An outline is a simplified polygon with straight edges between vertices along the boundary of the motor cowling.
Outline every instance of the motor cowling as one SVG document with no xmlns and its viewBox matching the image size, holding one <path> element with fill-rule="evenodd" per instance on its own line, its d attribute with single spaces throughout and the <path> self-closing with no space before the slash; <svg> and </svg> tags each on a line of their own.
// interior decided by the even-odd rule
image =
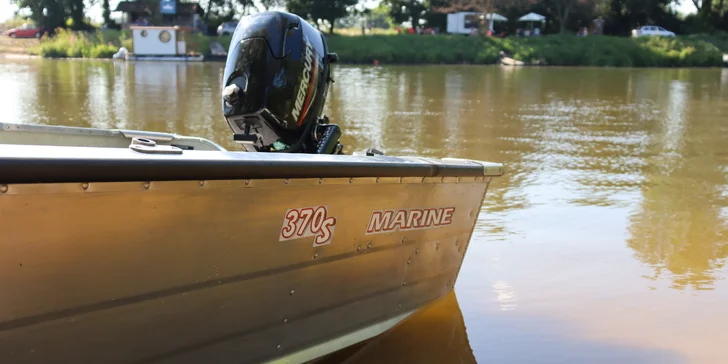
<svg viewBox="0 0 728 364">
<path fill-rule="evenodd" d="M 336 55 L 328 53 L 326 41 L 322 33 L 296 15 L 284 12 L 273 11 L 254 14 L 241 19 L 232 37 L 223 77 L 222 102 L 223 113 L 236 138 L 248 151 L 315 152 L 320 146 L 320 138 L 327 130 L 336 125 L 328 124 L 326 118 L 321 116 L 331 80 L 330 65 L 336 61 Z M 333 133 L 338 145 L 338 137 Z M 332 148 L 322 148 L 326 152 Z"/>
</svg>

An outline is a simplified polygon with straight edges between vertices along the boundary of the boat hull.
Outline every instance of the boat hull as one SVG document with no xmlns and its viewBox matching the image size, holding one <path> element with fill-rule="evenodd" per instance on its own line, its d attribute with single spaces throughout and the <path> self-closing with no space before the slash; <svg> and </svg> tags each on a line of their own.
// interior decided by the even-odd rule
<svg viewBox="0 0 728 364">
<path fill-rule="evenodd" d="M 2 227 L 0 277 L 0 358 L 6 363 L 61 362 L 160 362 L 164 363 L 304 361 L 376 335 L 453 288 L 491 176 L 468 176 L 420 177 L 295 178 L 43 183 L 11 183 L 3 185 L 0 195 L 0 223 Z"/>
</svg>

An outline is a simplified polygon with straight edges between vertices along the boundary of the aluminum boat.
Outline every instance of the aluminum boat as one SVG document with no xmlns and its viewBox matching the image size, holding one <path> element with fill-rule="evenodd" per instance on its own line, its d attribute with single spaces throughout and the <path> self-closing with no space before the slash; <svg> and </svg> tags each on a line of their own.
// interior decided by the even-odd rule
<svg viewBox="0 0 728 364">
<path fill-rule="evenodd" d="M 280 12 L 262 12 L 242 18 L 233 35 L 221 85 L 221 111 L 242 151 L 229 151 L 207 139 L 157 132 L 0 123 L 0 363 L 305 363 L 379 335 L 453 289 L 490 181 L 504 172 L 501 164 L 469 160 L 387 156 L 371 149 L 361 155 L 344 155 L 340 128 L 322 113 L 337 54 L 329 52 L 323 34 L 297 15 Z"/>
<path fill-rule="evenodd" d="M 382 333 L 453 288 L 491 179 L 503 174 L 503 165 L 471 160 L 363 155 L 321 155 L 232 152 L 206 139 L 152 132 L 0 123 L 0 275 L 0 363 L 191 363 L 306 362 Z"/>
</svg>

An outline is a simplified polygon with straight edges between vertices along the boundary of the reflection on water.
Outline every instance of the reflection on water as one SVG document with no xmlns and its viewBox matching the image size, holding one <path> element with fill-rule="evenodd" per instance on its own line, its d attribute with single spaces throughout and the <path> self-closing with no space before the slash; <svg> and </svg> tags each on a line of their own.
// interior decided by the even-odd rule
<svg viewBox="0 0 728 364">
<path fill-rule="evenodd" d="M 390 154 L 473 158 L 505 163 L 508 172 L 493 183 L 478 222 L 454 293 L 380 338 L 342 353 L 349 362 L 694 362 L 721 363 L 728 354 L 728 347 L 721 344 L 728 336 L 727 238 L 728 198 L 728 154 L 724 145 L 728 137 L 728 75 L 726 69 L 667 69 L 513 68 L 458 66 L 400 67 L 337 67 L 326 110 L 332 121 L 343 124 L 347 151 L 376 147 Z M 219 109 L 221 64 L 36 61 L 0 62 L 2 121 L 155 130 L 207 137 L 231 149 L 237 149 Z"/>
<path fill-rule="evenodd" d="M 316 362 L 323 364 L 344 363 L 348 364 L 365 363 L 476 363 L 468 339 L 461 311 L 455 293 L 451 292 L 398 325 L 395 329 L 385 333 L 365 343 L 338 352 Z"/>
<path fill-rule="evenodd" d="M 726 159 L 720 156 L 719 149 L 724 147 L 724 139 L 713 140 L 700 133 L 709 132 L 696 120 L 703 111 L 693 111 L 689 102 L 692 85 L 676 80 L 669 83 L 667 114 L 661 122 L 656 124 L 649 150 L 648 165 L 651 167 L 644 183 L 640 186 L 642 198 L 639 210 L 631 219 L 629 246 L 634 249 L 638 257 L 655 268 L 649 279 L 657 279 L 667 271 L 672 277 L 672 288 L 683 289 L 690 287 L 699 290 L 712 289 L 717 274 L 721 273 L 728 255 L 728 227 L 721 212 L 727 201 L 723 193 L 727 182 L 724 170 Z"/>
</svg>

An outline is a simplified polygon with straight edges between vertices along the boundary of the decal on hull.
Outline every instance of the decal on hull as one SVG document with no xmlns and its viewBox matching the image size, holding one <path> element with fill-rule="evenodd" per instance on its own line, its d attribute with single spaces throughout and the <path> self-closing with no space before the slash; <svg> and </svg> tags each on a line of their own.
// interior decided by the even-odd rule
<svg viewBox="0 0 728 364">
<path fill-rule="evenodd" d="M 312 206 L 302 208 L 288 209 L 285 214 L 283 224 L 280 232 L 279 241 L 295 240 L 314 236 L 313 247 L 331 244 L 333 237 L 337 218 L 329 216 L 328 206 Z"/>
<path fill-rule="evenodd" d="M 440 208 L 381 210 L 373 211 L 369 220 L 366 231 L 366 235 L 398 231 L 404 231 L 428 229 L 452 224 L 452 219 L 455 211 L 455 207 L 442 207 Z"/>
</svg>

